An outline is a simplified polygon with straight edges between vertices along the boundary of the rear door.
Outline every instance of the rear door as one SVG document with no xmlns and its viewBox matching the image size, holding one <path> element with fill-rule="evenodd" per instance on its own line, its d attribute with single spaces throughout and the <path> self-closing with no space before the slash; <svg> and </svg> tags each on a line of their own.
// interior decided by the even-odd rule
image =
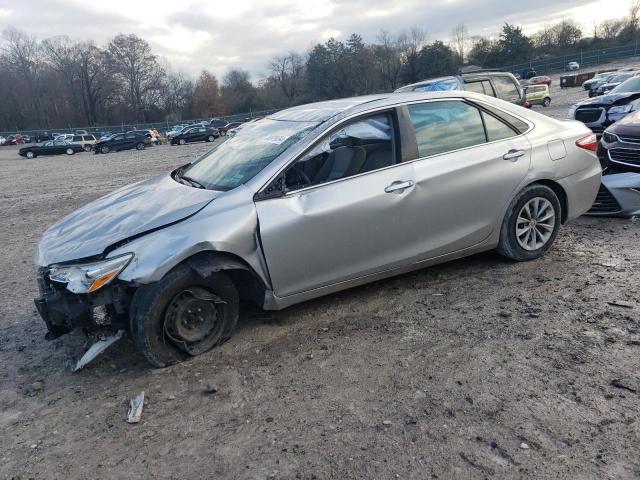
<svg viewBox="0 0 640 480">
<path fill-rule="evenodd" d="M 525 177 L 530 165 L 530 142 L 520 133 L 529 127 L 526 123 L 503 112 L 502 118 L 459 99 L 413 103 L 407 107 L 416 138 L 419 159 L 414 162 L 416 183 L 413 210 L 407 212 L 415 215 L 420 224 L 420 237 L 423 241 L 422 249 L 424 258 L 429 258 L 471 247 L 480 243 L 492 233 L 506 205 Z M 515 125 L 508 124 L 503 119 L 508 117 Z"/>
</svg>

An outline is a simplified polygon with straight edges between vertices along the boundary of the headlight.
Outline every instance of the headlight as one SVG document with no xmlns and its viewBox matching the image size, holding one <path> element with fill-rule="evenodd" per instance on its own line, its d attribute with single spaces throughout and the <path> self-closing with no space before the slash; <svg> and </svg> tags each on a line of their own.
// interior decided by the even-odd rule
<svg viewBox="0 0 640 480">
<path fill-rule="evenodd" d="M 628 105 L 617 106 L 611 107 L 608 112 L 610 114 L 626 114 L 632 111 L 634 105 L 630 104 L 626 104 Z"/>
<path fill-rule="evenodd" d="M 617 141 L 617 137 L 613 134 L 612 134 L 607 131 L 604 131 L 602 139 L 607 143 L 612 143 Z"/>
<path fill-rule="evenodd" d="M 574 119 L 575 115 L 575 112 L 578 106 L 574 105 L 570 107 L 567 113 L 567 118 L 572 119 Z"/>
<path fill-rule="evenodd" d="M 53 282 L 67 283 L 66 288 L 73 293 L 90 293 L 96 291 L 116 278 L 119 273 L 126 267 L 133 257 L 132 252 L 124 255 L 93 263 L 70 265 L 54 265 L 49 268 L 49 277 Z"/>
</svg>

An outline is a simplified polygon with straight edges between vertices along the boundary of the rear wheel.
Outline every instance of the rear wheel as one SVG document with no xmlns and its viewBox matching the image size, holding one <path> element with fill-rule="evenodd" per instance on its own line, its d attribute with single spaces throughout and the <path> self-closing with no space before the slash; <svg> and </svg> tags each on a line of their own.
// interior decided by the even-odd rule
<svg viewBox="0 0 640 480">
<path fill-rule="evenodd" d="M 186 144 L 186 140 L 184 139 L 180 139 L 179 142 L 180 145 L 184 145 Z"/>
<path fill-rule="evenodd" d="M 554 191 L 545 185 L 534 184 L 525 188 L 513 199 L 508 208 L 502 224 L 499 243 L 497 250 L 500 254 L 508 258 L 519 261 L 533 260 L 543 255 L 552 245 L 557 235 L 561 221 L 561 206 L 558 198 Z"/>
<path fill-rule="evenodd" d="M 545 107 L 548 107 L 550 105 L 551 101 L 552 100 L 548 97 L 545 97 L 542 104 L 544 108 Z"/>
<path fill-rule="evenodd" d="M 208 137 L 207 140 L 209 142 L 213 142 L 215 139 L 216 138 L 212 135 Z"/>
<path fill-rule="evenodd" d="M 139 150 L 139 151 L 144 150 L 145 147 L 144 143 L 141 142 L 136 145 L 136 149 Z"/>
<path fill-rule="evenodd" d="M 67 155 L 71 155 L 75 154 L 75 150 L 72 148 L 67 148 L 65 152 Z"/>
<path fill-rule="evenodd" d="M 238 293 L 233 283 L 225 273 L 216 273 L 207 279 L 203 278 L 187 266 L 179 266 L 157 283 L 140 287 L 134 295 L 130 312 L 130 323 L 132 335 L 136 344 L 149 362 L 156 367 L 164 367 L 203 353 L 230 338 L 237 323 L 239 303 Z"/>
<path fill-rule="evenodd" d="M 85 152 L 90 152 L 92 149 L 91 145 L 84 145 L 84 147 L 83 148 Z"/>
<path fill-rule="evenodd" d="M 110 150 L 109 146 L 105 145 L 103 145 L 100 150 L 102 152 L 100 153 L 106 154 L 110 152 Z"/>
</svg>

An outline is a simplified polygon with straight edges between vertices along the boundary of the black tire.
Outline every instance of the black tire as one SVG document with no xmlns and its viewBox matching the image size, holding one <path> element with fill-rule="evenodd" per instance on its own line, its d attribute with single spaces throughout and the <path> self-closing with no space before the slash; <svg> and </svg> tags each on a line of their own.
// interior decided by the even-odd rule
<svg viewBox="0 0 640 480">
<path fill-rule="evenodd" d="M 159 282 L 139 287 L 133 298 L 130 311 L 130 328 L 134 341 L 149 363 L 156 367 L 162 368 L 179 362 L 209 350 L 229 339 L 234 331 L 238 320 L 239 304 L 238 292 L 230 278 L 225 273 L 215 273 L 205 280 L 187 265 L 180 265 L 170 272 Z M 197 353 L 187 351 L 173 340 L 166 332 L 165 325 L 168 308 L 175 298 L 188 289 L 202 287 L 225 303 L 215 305 L 220 324 L 216 324 L 214 337 L 208 337 L 199 344 Z"/>
<path fill-rule="evenodd" d="M 92 146 L 90 145 L 84 145 L 84 147 L 83 148 L 85 152 L 90 152 L 92 150 Z"/>
<path fill-rule="evenodd" d="M 184 145 L 186 144 L 186 140 L 184 139 L 179 139 L 179 143 L 180 145 Z"/>
<path fill-rule="evenodd" d="M 140 151 L 145 149 L 145 144 L 142 142 L 141 142 L 137 144 L 136 147 L 137 150 Z"/>
<path fill-rule="evenodd" d="M 107 145 L 103 145 L 100 150 L 102 154 L 108 154 L 110 151 L 110 147 Z"/>
<path fill-rule="evenodd" d="M 511 202 L 508 208 L 502 223 L 499 243 L 497 248 L 497 252 L 504 257 L 517 261 L 527 261 L 536 259 L 542 256 L 552 245 L 558 233 L 561 221 L 561 205 L 557 196 L 553 190 L 545 185 L 537 184 L 533 184 L 526 187 L 519 193 L 515 197 Z M 531 200 L 538 197 L 543 198 L 550 202 L 554 210 L 554 221 L 553 230 L 550 237 L 543 246 L 534 250 L 527 250 L 520 245 L 516 236 L 516 222 L 519 214 L 523 207 Z"/>
<path fill-rule="evenodd" d="M 207 142 L 213 142 L 215 139 L 216 138 L 212 135 L 211 135 L 207 137 Z"/>
<path fill-rule="evenodd" d="M 552 100 L 548 97 L 545 97 L 542 104 L 544 108 L 545 107 L 548 107 L 550 105 L 551 101 Z"/>
<path fill-rule="evenodd" d="M 68 155 L 73 155 L 75 154 L 75 150 L 72 148 L 67 148 L 65 152 Z"/>
</svg>

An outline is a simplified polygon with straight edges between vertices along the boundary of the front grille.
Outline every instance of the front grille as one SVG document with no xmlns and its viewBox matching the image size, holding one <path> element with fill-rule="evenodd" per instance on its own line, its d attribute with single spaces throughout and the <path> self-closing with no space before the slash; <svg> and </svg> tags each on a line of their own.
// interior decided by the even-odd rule
<svg viewBox="0 0 640 480">
<path fill-rule="evenodd" d="M 621 207 L 620 205 L 607 188 L 603 185 L 601 185 L 595 201 L 589 212 L 592 213 L 615 213 L 620 211 Z"/>
<path fill-rule="evenodd" d="M 628 164 L 636 165 L 640 166 L 640 150 L 619 148 L 611 149 L 610 148 L 609 153 L 610 159 L 615 162 L 620 162 Z"/>
<path fill-rule="evenodd" d="M 640 144 L 640 136 L 624 135 L 617 135 L 617 136 L 620 140 L 621 141 L 627 143 L 636 143 Z"/>
<path fill-rule="evenodd" d="M 596 108 L 578 108 L 575 113 L 575 119 L 584 123 L 591 123 L 595 122 L 599 120 L 603 112 L 603 108 L 600 107 Z"/>
</svg>

